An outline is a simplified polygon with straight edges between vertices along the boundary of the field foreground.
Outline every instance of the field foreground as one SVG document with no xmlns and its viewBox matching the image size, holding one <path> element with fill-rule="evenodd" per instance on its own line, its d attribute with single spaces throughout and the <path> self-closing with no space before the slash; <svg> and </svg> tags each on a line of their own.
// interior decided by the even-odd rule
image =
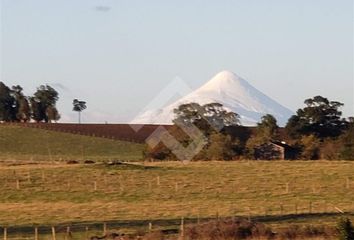
<svg viewBox="0 0 354 240">
<path fill-rule="evenodd" d="M 161 163 L 109 165 L 101 164 L 84 165 L 52 164 L 39 164 L 11 166 L 7 165 L 0 165 L 0 226 L 22 229 L 34 226 L 95 226 L 106 223 L 111 227 L 127 229 L 128 232 L 137 227 L 147 228 L 149 222 L 157 226 L 168 227 L 178 225 L 182 216 L 186 223 L 233 216 L 242 216 L 262 221 L 273 226 L 285 225 L 289 223 L 302 224 L 323 224 L 334 225 L 340 215 L 354 217 L 354 162 L 338 161 L 243 161 L 241 162 L 200 162 L 185 164 L 174 162 Z"/>
</svg>

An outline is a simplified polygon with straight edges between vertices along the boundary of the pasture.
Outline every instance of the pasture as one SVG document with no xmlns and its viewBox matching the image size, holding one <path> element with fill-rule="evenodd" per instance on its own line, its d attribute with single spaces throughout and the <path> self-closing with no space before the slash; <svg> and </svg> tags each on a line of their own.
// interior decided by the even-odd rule
<svg viewBox="0 0 354 240">
<path fill-rule="evenodd" d="M 354 218 L 354 162 L 338 161 L 241 161 L 239 162 L 200 162 L 185 164 L 176 162 L 109 165 L 101 164 L 86 165 L 48 164 L 38 164 L 15 166 L 3 164 L 0 168 L 0 226 L 18 227 L 39 226 L 62 226 L 71 225 L 76 226 L 101 225 L 105 222 L 111 227 L 127 229 L 127 231 L 142 227 L 146 230 L 149 222 L 166 227 L 177 225 L 182 217 L 186 219 L 186 223 L 233 216 L 241 216 L 257 219 L 273 226 L 282 226 L 290 223 L 305 224 L 326 224 L 333 225 L 342 214 Z"/>
</svg>

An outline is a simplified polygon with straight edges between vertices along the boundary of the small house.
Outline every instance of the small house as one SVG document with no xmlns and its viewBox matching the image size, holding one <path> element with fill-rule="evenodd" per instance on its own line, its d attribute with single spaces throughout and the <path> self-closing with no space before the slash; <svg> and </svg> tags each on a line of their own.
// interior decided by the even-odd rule
<svg viewBox="0 0 354 240">
<path fill-rule="evenodd" d="M 287 160 L 296 159 L 296 153 L 297 153 L 296 149 L 289 145 L 284 142 L 276 141 L 270 141 L 267 143 L 265 143 L 254 148 L 254 155 L 255 159 L 270 160 Z"/>
</svg>

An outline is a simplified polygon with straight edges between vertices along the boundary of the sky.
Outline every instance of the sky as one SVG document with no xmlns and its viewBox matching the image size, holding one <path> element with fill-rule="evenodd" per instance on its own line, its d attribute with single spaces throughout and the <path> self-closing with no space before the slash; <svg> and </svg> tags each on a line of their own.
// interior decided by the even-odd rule
<svg viewBox="0 0 354 240">
<path fill-rule="evenodd" d="M 131 0 L 0 0 L 1 15 L 0 56 L 0 80 L 9 86 L 20 84 L 30 96 L 41 84 L 49 84 L 60 93 L 58 106 L 63 122 L 76 121 L 76 113 L 72 112 L 72 100 L 76 98 L 87 101 L 88 109 L 82 113 L 83 122 L 126 122 L 135 117 L 163 89 L 176 78 L 182 79 L 192 89 L 196 89 L 222 70 L 228 70 L 236 73 L 258 89 L 294 112 L 303 106 L 304 99 L 319 95 L 344 103 L 343 113 L 345 117 L 354 115 L 354 93 L 353 0 L 347 0 L 221 0 L 217 1 L 191 0 L 172 1 L 160 0 L 143 1 Z"/>
</svg>

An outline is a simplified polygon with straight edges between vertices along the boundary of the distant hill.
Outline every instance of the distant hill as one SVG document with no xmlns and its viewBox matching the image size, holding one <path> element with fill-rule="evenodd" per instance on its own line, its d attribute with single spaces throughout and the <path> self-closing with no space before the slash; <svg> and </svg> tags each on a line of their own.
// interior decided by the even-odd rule
<svg viewBox="0 0 354 240">
<path fill-rule="evenodd" d="M 144 146 L 143 144 L 129 142 L 82 135 L 52 131 L 41 129 L 23 127 L 15 125 L 0 124 L 0 160 L 81 160 L 100 160 L 117 159 L 127 161 L 131 160 L 136 161 L 142 159 L 142 154 Z"/>
</svg>

